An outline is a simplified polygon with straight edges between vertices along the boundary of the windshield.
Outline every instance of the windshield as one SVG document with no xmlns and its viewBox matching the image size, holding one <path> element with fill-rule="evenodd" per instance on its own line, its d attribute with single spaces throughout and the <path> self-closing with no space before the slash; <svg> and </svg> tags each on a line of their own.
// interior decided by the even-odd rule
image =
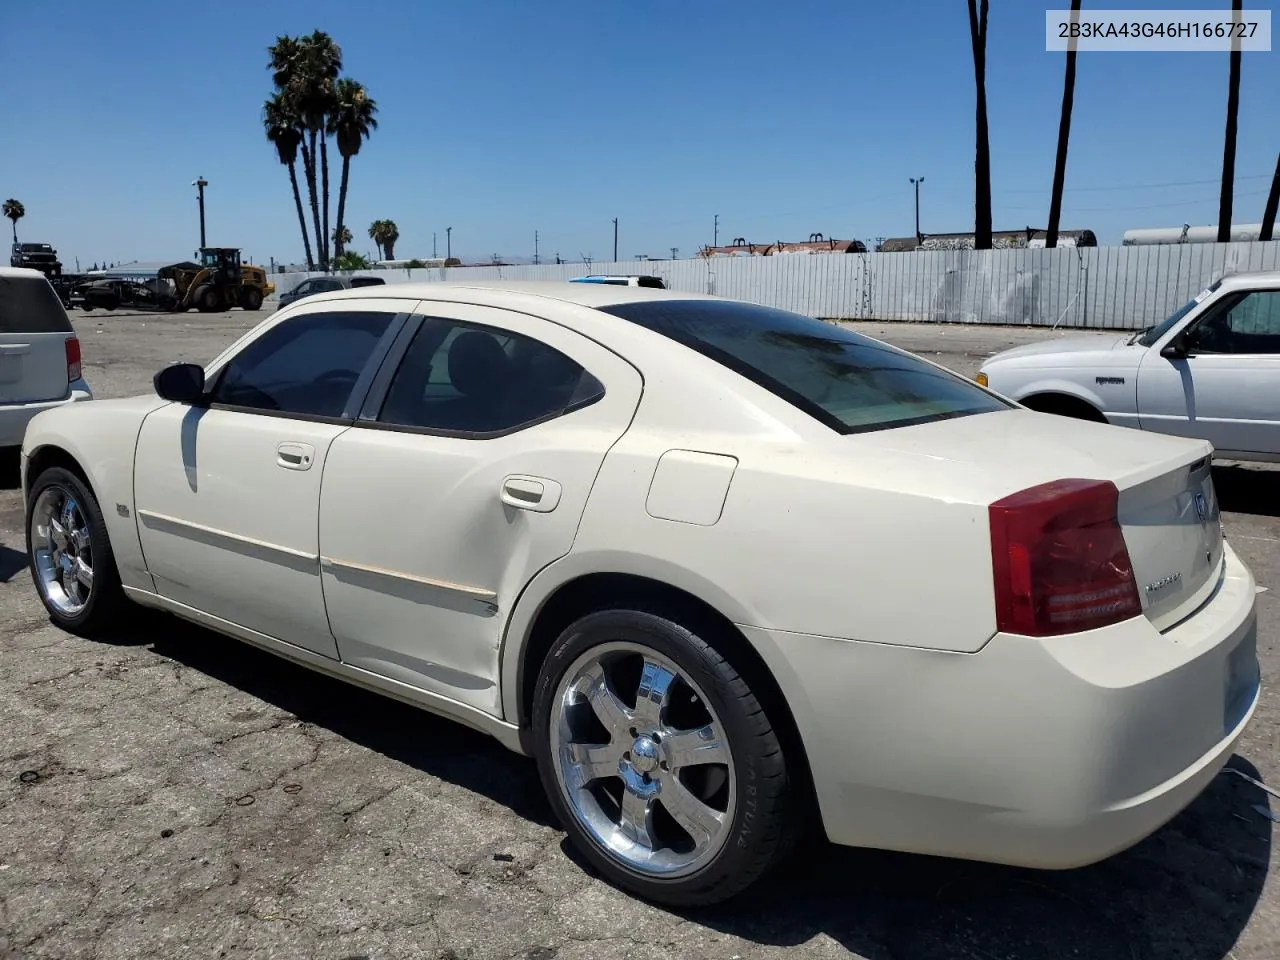
<svg viewBox="0 0 1280 960">
<path fill-rule="evenodd" d="M 729 301 L 639 301 L 598 308 L 661 334 L 718 362 L 791 403 L 840 433 L 864 432 L 1007 409 L 1010 405 L 954 374 L 841 327 L 778 309 Z"/>
<path fill-rule="evenodd" d="M 1175 325 L 1193 309 L 1220 286 L 1222 281 L 1219 279 L 1160 323 L 1136 334 L 1130 338 L 1129 343 L 1137 342 L 1144 346 L 1151 346 L 1161 338 Z"/>
</svg>

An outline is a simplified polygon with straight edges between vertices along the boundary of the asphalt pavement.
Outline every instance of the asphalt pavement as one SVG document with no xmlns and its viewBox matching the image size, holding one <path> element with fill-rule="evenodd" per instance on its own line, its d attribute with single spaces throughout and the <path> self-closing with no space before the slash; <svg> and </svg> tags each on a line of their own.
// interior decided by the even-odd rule
<svg viewBox="0 0 1280 960">
<path fill-rule="evenodd" d="M 1271 960 L 1280 955 L 1280 896 L 1269 879 L 1276 862 L 1269 811 L 1280 802 L 1240 777 L 1221 775 L 1185 813 L 1136 848 L 1091 868 L 1053 874 L 811 844 L 768 879 L 729 904 L 680 914 L 649 906 L 606 886 L 575 859 L 550 815 L 532 762 L 463 727 L 315 674 L 163 614 L 143 615 L 114 642 L 85 642 L 49 625 L 25 567 L 22 509 L 12 462 L 0 472 L 0 958 L 331 958 L 335 960 L 623 958 L 865 958 L 869 960 L 1139 960 Z M 1263 702 L 1231 765 L 1255 778 L 1280 784 L 1276 638 L 1280 629 L 1280 471 L 1226 464 L 1215 469 L 1227 536 L 1266 590 L 1259 597 Z M 87 377 L 100 398 L 148 392 L 153 373 L 168 361 L 208 361 L 261 315 L 137 315 L 75 312 Z M 996 349 L 1060 334 L 1040 330 L 858 323 L 855 328 L 912 349 L 968 375 Z"/>
</svg>

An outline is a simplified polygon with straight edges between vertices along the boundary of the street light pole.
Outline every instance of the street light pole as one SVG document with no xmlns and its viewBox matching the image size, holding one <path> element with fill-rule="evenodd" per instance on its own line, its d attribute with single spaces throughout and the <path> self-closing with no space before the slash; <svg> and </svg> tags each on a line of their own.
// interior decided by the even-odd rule
<svg viewBox="0 0 1280 960">
<path fill-rule="evenodd" d="M 718 214 L 714 214 L 713 239 L 713 248 L 718 246 Z"/>
<path fill-rule="evenodd" d="M 446 256 L 446 260 L 447 262 L 452 259 L 451 254 L 451 234 L 452 226 L 446 228 L 447 247 Z"/>
<path fill-rule="evenodd" d="M 207 247 L 206 238 L 205 209 L 204 200 L 204 189 L 209 183 L 201 176 L 196 180 L 191 183 L 198 188 L 198 200 L 200 224 L 200 244 L 201 248 Z"/>
<path fill-rule="evenodd" d="M 924 182 L 924 176 L 917 178 L 909 178 L 915 189 L 915 231 L 918 244 L 922 243 L 922 238 L 920 228 L 919 201 L 920 184 Z"/>
<path fill-rule="evenodd" d="M 618 219 L 613 217 L 613 226 L 614 230 L 613 243 L 613 262 L 618 262 Z"/>
</svg>

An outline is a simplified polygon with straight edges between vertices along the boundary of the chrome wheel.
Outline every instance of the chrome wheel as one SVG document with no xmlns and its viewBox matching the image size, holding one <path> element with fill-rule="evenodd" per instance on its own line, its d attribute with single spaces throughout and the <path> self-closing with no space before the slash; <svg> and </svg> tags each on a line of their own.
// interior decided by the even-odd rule
<svg viewBox="0 0 1280 960">
<path fill-rule="evenodd" d="M 574 817 L 602 849 L 627 868 L 652 877 L 678 877 L 692 873 L 712 860 L 725 844 L 734 816 L 737 798 L 732 753 L 723 724 L 702 690 L 669 659 L 638 643 L 613 642 L 594 647 L 572 663 L 557 686 L 550 716 L 551 755 L 561 793 Z"/>
<path fill-rule="evenodd" d="M 86 514 L 75 493 L 58 483 L 42 491 L 32 508 L 30 518 L 30 544 L 39 587 L 45 602 L 64 616 L 74 617 L 83 612 L 89 601 L 93 587 L 93 550 Z"/>
</svg>

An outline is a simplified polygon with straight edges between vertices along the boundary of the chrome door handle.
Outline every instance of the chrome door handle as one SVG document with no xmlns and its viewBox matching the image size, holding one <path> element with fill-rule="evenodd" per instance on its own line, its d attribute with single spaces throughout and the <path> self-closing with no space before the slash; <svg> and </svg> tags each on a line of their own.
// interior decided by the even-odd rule
<svg viewBox="0 0 1280 960">
<path fill-rule="evenodd" d="M 310 469 L 314 458 L 314 448 L 309 444 L 294 442 L 282 442 L 277 447 L 277 464 L 283 468 L 304 471 Z"/>
<path fill-rule="evenodd" d="M 524 475 L 509 475 L 503 481 L 500 497 L 503 503 L 509 506 L 535 512 L 549 512 L 555 509 L 561 499 L 562 487 L 558 482 L 546 478 Z"/>
</svg>

